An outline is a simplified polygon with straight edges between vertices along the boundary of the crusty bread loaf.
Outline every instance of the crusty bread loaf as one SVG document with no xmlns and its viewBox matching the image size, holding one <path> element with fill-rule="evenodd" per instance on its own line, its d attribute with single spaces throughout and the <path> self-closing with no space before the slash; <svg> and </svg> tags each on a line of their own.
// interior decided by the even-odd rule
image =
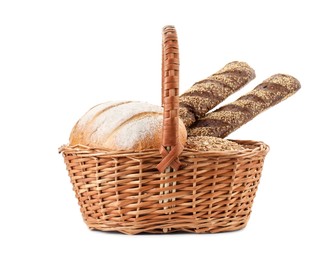
<svg viewBox="0 0 331 260">
<path fill-rule="evenodd" d="M 127 101 L 123 102 L 109 102 L 100 104 L 90 109 L 85 115 L 81 117 L 72 130 L 70 137 L 70 144 L 75 145 L 80 144 L 92 147 L 106 148 L 112 150 L 132 150 L 159 149 L 161 145 L 162 125 L 163 117 L 162 115 L 163 111 L 161 107 L 146 103 L 140 102 Z M 179 134 L 181 145 L 185 144 L 187 135 L 185 126 L 180 119 L 179 126 Z"/>
<path fill-rule="evenodd" d="M 224 138 L 262 112 L 284 100 L 295 93 L 300 89 L 300 82 L 295 78 L 289 75 L 281 74 L 276 74 L 265 80 L 251 91 L 241 97 L 235 101 L 229 104 L 223 106 L 213 112 L 210 113 L 196 122 L 188 131 L 188 135 L 193 136 L 215 136 Z"/>
<path fill-rule="evenodd" d="M 179 114 L 185 125 L 187 127 L 191 126 L 195 121 L 204 116 L 207 112 L 215 107 L 233 93 L 241 88 L 255 78 L 255 72 L 247 63 L 235 61 L 227 64 L 220 70 L 209 77 L 196 83 L 184 93 L 180 96 L 179 101 L 180 107 Z"/>
</svg>

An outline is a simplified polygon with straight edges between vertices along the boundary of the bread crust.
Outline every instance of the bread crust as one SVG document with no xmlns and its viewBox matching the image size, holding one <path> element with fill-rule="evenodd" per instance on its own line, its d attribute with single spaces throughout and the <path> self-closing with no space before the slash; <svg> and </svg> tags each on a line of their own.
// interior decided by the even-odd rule
<svg viewBox="0 0 331 260">
<path fill-rule="evenodd" d="M 224 138 L 237 129 L 251 120 L 259 114 L 284 100 L 298 91 L 301 86 L 299 81 L 292 76 L 284 74 L 275 74 L 256 86 L 253 90 L 242 96 L 234 102 L 227 104 L 208 114 L 196 122 L 188 131 L 188 136 L 212 136 Z"/>
<path fill-rule="evenodd" d="M 163 115 L 163 111 L 161 107 L 143 102 L 126 101 L 124 102 L 109 102 L 100 104 L 92 108 L 80 118 L 73 128 L 69 139 L 70 145 L 77 145 L 79 144 L 94 147 L 104 148 L 112 150 L 134 150 L 159 149 L 161 145 Z M 179 122 L 179 140 L 182 145 L 186 143 L 187 134 L 185 126 L 181 120 Z"/>
<path fill-rule="evenodd" d="M 179 106 L 180 104 L 179 114 L 185 125 L 187 127 L 191 126 L 195 121 L 206 115 L 206 113 L 215 107 L 229 96 L 240 89 L 255 78 L 255 71 L 245 62 L 234 61 L 225 65 L 222 69 L 205 79 L 196 83 L 179 97 Z"/>
</svg>

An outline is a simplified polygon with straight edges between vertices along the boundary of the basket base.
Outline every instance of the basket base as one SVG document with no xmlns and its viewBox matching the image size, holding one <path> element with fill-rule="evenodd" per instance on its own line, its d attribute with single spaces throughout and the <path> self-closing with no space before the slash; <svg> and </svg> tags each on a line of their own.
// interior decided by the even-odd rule
<svg viewBox="0 0 331 260">
<path fill-rule="evenodd" d="M 219 233 L 224 232 L 237 231 L 246 228 L 250 215 L 250 214 L 240 218 L 236 217 L 232 220 L 226 219 L 211 220 L 213 219 L 201 220 L 197 220 L 192 223 L 182 221 L 176 224 L 174 223 L 163 224 L 157 223 L 152 223 L 149 221 L 146 223 L 126 223 L 124 226 L 123 223 L 115 223 L 108 221 L 102 223 L 98 223 L 95 221 L 85 221 L 85 222 L 89 229 L 94 231 L 119 232 L 125 234 L 136 234 L 143 233 L 158 234 L 181 233 L 195 233 L 199 234 L 210 233 Z"/>
<path fill-rule="evenodd" d="M 155 234 L 157 235 L 168 234 L 166 235 L 173 234 L 215 234 L 220 233 L 237 232 L 242 230 L 246 228 L 247 224 L 248 223 L 245 223 L 235 228 L 227 229 L 228 228 L 221 229 L 217 231 L 210 231 L 200 232 L 199 230 L 183 229 L 170 229 L 172 228 L 156 229 L 147 231 L 143 231 L 125 230 L 124 229 L 118 230 L 117 228 L 111 229 L 100 229 L 96 228 L 88 227 L 90 231 L 95 232 L 115 233 L 129 235 L 142 235 Z"/>
</svg>

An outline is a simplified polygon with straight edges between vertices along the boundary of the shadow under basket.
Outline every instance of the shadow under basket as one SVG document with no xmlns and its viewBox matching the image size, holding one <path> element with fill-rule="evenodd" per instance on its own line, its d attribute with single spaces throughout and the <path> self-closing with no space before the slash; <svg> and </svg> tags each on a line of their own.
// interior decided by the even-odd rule
<svg viewBox="0 0 331 260">
<path fill-rule="evenodd" d="M 214 233 L 226 231 L 232 231 L 244 228 L 248 222 L 253 202 L 259 183 L 264 160 L 269 148 L 265 143 L 254 141 L 235 141 L 247 148 L 239 151 L 207 152 L 200 152 L 184 149 L 180 157 L 182 165 L 179 170 L 160 173 L 155 167 L 162 158 L 158 150 L 148 150 L 140 152 L 128 151 L 110 151 L 82 146 L 64 146 L 59 149 L 63 154 L 69 175 L 85 222 L 89 228 L 104 231 L 116 231 L 128 234 L 135 234 L 143 232 L 152 233 L 165 233 L 179 231 L 201 233 Z"/>
</svg>

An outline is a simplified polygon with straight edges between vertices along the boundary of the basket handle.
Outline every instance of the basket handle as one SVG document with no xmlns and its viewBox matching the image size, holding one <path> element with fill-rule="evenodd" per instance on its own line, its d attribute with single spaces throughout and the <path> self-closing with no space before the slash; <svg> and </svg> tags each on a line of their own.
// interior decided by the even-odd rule
<svg viewBox="0 0 331 260">
<path fill-rule="evenodd" d="M 163 28 L 162 47 L 162 94 L 163 118 L 162 139 L 162 143 L 160 149 L 160 153 L 163 158 L 156 168 L 163 173 L 165 169 L 170 167 L 177 171 L 180 165 L 179 156 L 183 150 L 183 147 L 179 141 L 179 67 L 179 53 L 177 35 L 176 30 L 174 26 L 166 26 Z"/>
</svg>

